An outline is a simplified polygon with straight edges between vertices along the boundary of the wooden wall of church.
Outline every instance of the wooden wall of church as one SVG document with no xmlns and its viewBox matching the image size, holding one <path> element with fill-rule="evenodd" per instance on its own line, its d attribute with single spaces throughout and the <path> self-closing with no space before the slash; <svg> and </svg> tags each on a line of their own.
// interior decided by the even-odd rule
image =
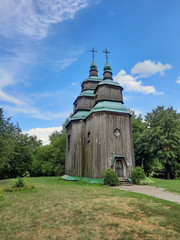
<svg viewBox="0 0 180 240">
<path fill-rule="evenodd" d="M 96 101 L 102 100 L 103 99 L 110 100 L 119 101 L 123 102 L 122 91 L 119 87 L 114 87 L 116 86 L 112 87 L 111 85 L 111 89 L 108 85 L 100 85 L 102 86 L 98 87 L 95 93 L 96 97 L 95 96 Z"/>
<path fill-rule="evenodd" d="M 67 131 L 66 146 L 66 157 L 65 168 L 66 174 L 73 176 L 82 176 L 83 160 L 83 153 L 84 139 L 83 135 L 84 129 L 85 124 L 83 120 L 79 120 L 77 121 L 72 121 L 68 127 Z"/>
<path fill-rule="evenodd" d="M 78 110 L 91 110 L 93 107 L 95 102 L 94 97 L 83 96 L 81 97 L 80 97 L 75 101 L 74 106 L 74 112 L 76 112 Z"/>
<path fill-rule="evenodd" d="M 119 155 L 124 156 L 126 161 L 130 165 L 127 168 L 127 177 L 130 177 L 131 172 L 134 167 L 134 158 L 133 145 L 131 131 L 131 122 L 129 114 L 123 115 L 119 115 L 111 113 L 103 113 L 93 113 L 86 121 L 85 136 L 85 157 L 86 161 L 84 167 L 84 175 L 89 177 L 98 178 L 103 177 L 104 172 L 106 168 L 110 168 L 112 161 L 114 155 Z M 118 137 L 114 135 L 114 130 L 118 128 L 120 130 L 120 134 Z"/>
<path fill-rule="evenodd" d="M 92 81 L 90 81 L 86 81 L 88 82 L 83 82 L 82 87 L 82 91 L 88 90 L 92 89 L 90 90 L 94 90 L 97 86 L 99 82 L 97 81 L 92 82 L 94 81 L 90 82 Z"/>
</svg>

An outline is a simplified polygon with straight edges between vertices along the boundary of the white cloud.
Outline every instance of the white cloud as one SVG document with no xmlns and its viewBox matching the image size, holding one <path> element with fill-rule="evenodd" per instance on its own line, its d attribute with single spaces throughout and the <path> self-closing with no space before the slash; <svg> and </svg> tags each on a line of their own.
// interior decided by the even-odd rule
<svg viewBox="0 0 180 240">
<path fill-rule="evenodd" d="M 7 71 L 6 71 L 2 68 L 0 68 L 0 89 L 1 89 L 7 86 L 16 84 L 16 82 L 12 75 Z"/>
<path fill-rule="evenodd" d="M 38 119 L 48 120 L 52 120 L 62 118 L 67 118 L 70 114 L 72 112 L 62 112 L 58 113 L 46 112 L 45 111 L 43 112 L 36 108 L 29 106 L 31 105 L 26 104 L 26 105 L 22 107 L 17 105 L 18 106 L 9 106 L 5 105 L 1 106 L 8 112 L 9 115 L 19 114 L 17 113 L 24 114 L 28 114 L 30 117 Z"/>
<path fill-rule="evenodd" d="M 14 85 L 17 83 L 17 79 L 16 81 L 15 79 L 12 75 L 10 71 L 9 72 L 2 68 L 0 68 L 0 100 L 2 101 L 11 103 L 19 105 L 24 105 L 24 101 L 21 100 L 15 97 L 10 95 L 3 90 L 4 88 L 9 86 Z"/>
<path fill-rule="evenodd" d="M 49 144 L 49 135 L 55 131 L 61 132 L 62 130 L 62 126 L 58 127 L 54 127 L 44 128 L 34 128 L 27 131 L 23 131 L 23 133 L 30 135 L 36 135 L 39 140 L 42 140 L 43 145 L 45 145 Z"/>
<path fill-rule="evenodd" d="M 76 57 L 72 58 L 70 58 L 61 60 L 57 62 L 57 70 L 62 70 L 68 67 L 78 60 L 78 58 Z"/>
<path fill-rule="evenodd" d="M 74 18 L 76 13 L 82 9 L 88 6 L 88 0 L 0 0 L 0 14 L 1 18 L 0 25 L 0 30 L 1 34 L 7 37 L 11 36 L 14 33 L 19 33 L 25 35 L 34 39 L 41 39 L 47 36 L 49 28 L 52 24 L 56 24 L 65 20 L 72 19 Z"/>
<path fill-rule="evenodd" d="M 172 68 L 172 65 L 168 64 L 162 64 L 161 62 L 155 63 L 154 61 L 148 60 L 143 61 L 145 62 L 139 62 L 136 64 L 134 66 L 131 70 L 131 74 L 136 75 L 134 74 L 138 74 L 141 77 L 149 77 L 155 74 L 160 73 L 161 77 L 162 76 L 164 75 L 166 70 L 168 70 Z"/>
<path fill-rule="evenodd" d="M 6 93 L 0 90 L 0 100 L 6 102 L 12 103 L 18 105 L 24 105 L 24 102 L 21 100 Z"/>
<path fill-rule="evenodd" d="M 180 84 L 180 77 L 179 75 L 176 81 L 176 83 Z"/>
<path fill-rule="evenodd" d="M 135 111 L 136 116 L 143 115 L 144 114 L 143 111 L 136 109 L 132 109 L 130 110 Z"/>
<path fill-rule="evenodd" d="M 114 75 L 114 80 L 116 81 L 125 88 L 126 91 L 131 91 L 140 92 L 146 94 L 154 94 L 158 95 L 163 94 L 162 92 L 158 92 L 154 87 L 155 86 L 144 86 L 141 80 L 137 81 L 137 77 L 134 77 L 130 75 L 126 74 L 127 73 L 123 70 L 121 70 L 115 77 Z"/>
</svg>

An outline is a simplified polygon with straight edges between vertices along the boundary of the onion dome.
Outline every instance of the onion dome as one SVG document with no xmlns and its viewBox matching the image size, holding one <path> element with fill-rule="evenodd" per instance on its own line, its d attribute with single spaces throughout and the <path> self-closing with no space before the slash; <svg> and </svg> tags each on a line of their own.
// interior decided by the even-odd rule
<svg viewBox="0 0 180 240">
<path fill-rule="evenodd" d="M 103 76 L 104 76 L 103 80 L 107 79 L 111 79 L 112 81 L 112 74 L 111 70 L 112 70 L 110 65 L 108 61 L 108 58 L 106 62 L 106 63 L 103 70 L 104 70 Z"/>
<path fill-rule="evenodd" d="M 97 65 L 96 65 L 94 60 L 93 60 L 90 66 L 90 69 L 93 70 L 97 70 Z"/>
<path fill-rule="evenodd" d="M 103 72 L 110 71 L 110 73 L 112 69 L 108 61 L 109 60 L 107 60 L 103 70 L 105 71 Z"/>
<path fill-rule="evenodd" d="M 90 66 L 89 77 L 94 76 L 98 76 L 98 74 L 97 65 L 95 63 L 94 58 Z"/>
</svg>

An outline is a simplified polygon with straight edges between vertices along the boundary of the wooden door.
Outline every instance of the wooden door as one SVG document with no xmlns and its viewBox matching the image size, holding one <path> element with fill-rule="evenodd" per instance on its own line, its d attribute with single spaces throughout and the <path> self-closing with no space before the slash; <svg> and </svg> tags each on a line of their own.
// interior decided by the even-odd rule
<svg viewBox="0 0 180 240">
<path fill-rule="evenodd" d="M 123 178 L 123 167 L 122 160 L 120 159 L 116 159 L 115 164 L 115 171 L 118 177 Z"/>
</svg>

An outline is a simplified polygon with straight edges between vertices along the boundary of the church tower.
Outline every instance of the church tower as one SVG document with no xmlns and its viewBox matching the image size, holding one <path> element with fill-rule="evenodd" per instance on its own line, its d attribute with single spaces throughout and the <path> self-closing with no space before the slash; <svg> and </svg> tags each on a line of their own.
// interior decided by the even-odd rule
<svg viewBox="0 0 180 240">
<path fill-rule="evenodd" d="M 104 67 L 103 79 L 99 78 L 98 75 L 97 67 L 94 61 L 94 53 L 92 63 L 90 67 L 89 77 L 83 81 L 82 86 L 81 84 L 82 89 L 80 94 L 75 101 L 73 114 L 67 126 L 67 137 L 66 158 L 65 169 L 67 174 L 73 176 L 78 176 L 94 178 L 102 178 L 105 170 L 108 168 L 112 168 L 117 173 L 118 177 L 122 180 L 129 178 L 131 175 L 132 170 L 135 166 L 131 126 L 131 115 L 124 105 L 122 93 L 123 88 L 118 83 L 113 81 L 111 67 L 108 61 L 107 50 L 106 51 L 106 63 Z"/>
</svg>

